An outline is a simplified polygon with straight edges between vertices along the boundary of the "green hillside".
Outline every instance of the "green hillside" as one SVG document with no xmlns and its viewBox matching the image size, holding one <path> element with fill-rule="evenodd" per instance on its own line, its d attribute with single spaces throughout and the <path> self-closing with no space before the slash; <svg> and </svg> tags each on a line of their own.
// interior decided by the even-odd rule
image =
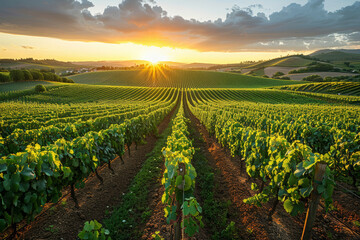
<svg viewBox="0 0 360 240">
<path fill-rule="evenodd" d="M 9 75 L 9 72 L 0 72 L 0 74 L 7 75 Z"/>
<path fill-rule="evenodd" d="M 306 59 L 300 56 L 286 56 L 288 57 L 277 58 L 273 59 L 263 62 L 247 66 L 247 68 L 261 68 L 278 66 L 279 67 L 302 67 L 312 62 L 312 60 Z"/>
<path fill-rule="evenodd" d="M 53 85 L 57 83 L 52 82 L 40 81 L 25 81 L 23 82 L 17 82 L 1 83 L 0 86 L 0 93 L 4 92 L 15 91 L 19 91 L 34 88 L 36 85 L 41 84 L 47 86 Z"/>
<path fill-rule="evenodd" d="M 360 61 L 360 54 L 350 53 L 343 52 L 339 51 L 333 51 L 329 52 L 323 53 L 313 56 L 321 60 L 330 61 Z"/>
<path fill-rule="evenodd" d="M 229 73 L 206 71 L 179 70 L 160 68 L 150 68 L 146 70 L 120 71 L 107 71 L 87 73 L 76 75 L 71 77 L 76 83 L 85 84 L 124 86 L 139 86 L 162 87 L 200 88 L 256 88 L 277 86 L 303 83 L 298 81 L 269 79 L 265 78 Z"/>
<path fill-rule="evenodd" d="M 354 82 L 325 82 L 321 83 L 314 83 L 300 84 L 288 86 L 284 86 L 278 87 L 276 88 L 283 90 L 299 91 L 306 92 L 323 93 L 332 94 L 343 95 L 360 96 L 360 83 Z"/>
</svg>

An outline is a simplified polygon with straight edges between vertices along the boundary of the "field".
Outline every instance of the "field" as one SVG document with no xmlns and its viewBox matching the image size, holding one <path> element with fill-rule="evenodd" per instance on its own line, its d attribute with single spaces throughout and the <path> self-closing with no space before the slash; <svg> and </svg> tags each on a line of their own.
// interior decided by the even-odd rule
<svg viewBox="0 0 360 240">
<path fill-rule="evenodd" d="M 36 85 L 41 84 L 45 86 L 51 86 L 57 84 L 53 82 L 41 81 L 26 81 L 24 82 L 14 82 L 4 83 L 0 83 L 0 93 L 5 92 L 16 91 L 20 91 L 28 89 L 34 88 Z"/>
<path fill-rule="evenodd" d="M 347 76 L 355 76 L 359 74 L 348 73 L 332 72 L 310 72 L 306 73 L 302 73 L 292 74 L 284 75 L 290 77 L 290 79 L 295 80 L 301 80 L 305 77 L 307 77 L 311 75 L 318 75 L 322 77 L 322 78 L 329 77 Z"/>
<path fill-rule="evenodd" d="M 37 93 L 31 89 L 40 82 L 23 82 L 0 85 L 0 91 L 17 91 L 0 94 L 0 190 L 1 204 L 0 221 L 1 239 L 78 239 L 95 233 L 117 239 L 172 239 L 176 232 L 183 233 L 187 239 L 301 239 L 304 225 L 308 224 L 307 209 L 314 210 L 315 224 L 311 227 L 313 239 L 360 239 L 360 88 L 358 83 L 315 83 L 286 80 L 279 80 L 228 73 L 205 71 L 176 70 L 165 67 L 150 67 L 144 70 L 94 72 L 72 76 L 76 84 L 52 84 L 44 93 Z M 293 60 L 299 65 L 300 58 L 283 61 L 281 67 L 290 67 Z M 101 223 L 90 222 L 95 219 Z"/>
<path fill-rule="evenodd" d="M 323 93 L 340 95 L 359 96 L 360 96 L 360 85 L 359 83 L 347 82 L 328 82 L 324 83 L 301 84 L 297 85 L 285 86 L 278 87 L 278 89 L 296 91 Z"/>
<path fill-rule="evenodd" d="M 230 73 L 203 71 L 177 70 L 163 68 L 149 68 L 144 70 L 124 71 L 109 71 L 86 73 L 73 76 L 70 78 L 77 83 L 86 84 L 106 85 L 125 86 L 136 86 L 159 87 L 197 88 L 253 88 L 268 87 L 292 84 L 298 84 L 299 82 L 271 79 L 267 79 L 260 77 L 255 77 Z"/>
</svg>

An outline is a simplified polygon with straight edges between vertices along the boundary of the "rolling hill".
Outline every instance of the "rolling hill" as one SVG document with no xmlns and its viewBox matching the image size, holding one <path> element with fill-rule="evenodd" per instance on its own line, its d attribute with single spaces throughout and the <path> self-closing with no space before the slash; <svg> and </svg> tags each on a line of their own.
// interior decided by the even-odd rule
<svg viewBox="0 0 360 240">
<path fill-rule="evenodd" d="M 66 70 L 83 68 L 88 66 L 78 65 L 76 65 L 69 62 L 58 61 L 53 59 L 46 59 L 40 60 L 29 58 L 27 59 L 0 59 L 0 68 L 9 69 L 9 70 L 14 69 L 41 69 L 48 70 L 53 69 L 57 72 L 61 72 Z"/>
<path fill-rule="evenodd" d="M 0 93 L 14 91 L 18 91 L 30 89 L 35 87 L 36 85 L 41 84 L 47 86 L 49 86 L 57 84 L 59 84 L 54 82 L 40 81 L 25 81 L 21 82 L 17 82 L 1 83 L 0 86 Z"/>
<path fill-rule="evenodd" d="M 320 83 L 314 83 L 300 84 L 288 86 L 275 87 L 278 89 L 285 90 L 297 91 L 308 92 L 320 93 L 333 94 L 341 95 L 360 96 L 360 83 L 352 82 L 324 82 Z"/>
<path fill-rule="evenodd" d="M 76 75 L 71 77 L 76 83 L 85 84 L 124 86 L 139 86 L 162 87 L 198 88 L 256 88 L 277 86 L 302 83 L 298 81 L 270 79 L 230 73 L 207 71 L 184 70 L 164 68 L 154 69 L 150 69 L 144 70 L 120 71 L 106 71 L 87 73 Z"/>
<path fill-rule="evenodd" d="M 358 53 L 349 52 L 337 51 L 328 51 L 324 52 L 319 52 L 312 55 L 312 56 L 324 61 L 360 61 L 360 54 Z"/>
</svg>

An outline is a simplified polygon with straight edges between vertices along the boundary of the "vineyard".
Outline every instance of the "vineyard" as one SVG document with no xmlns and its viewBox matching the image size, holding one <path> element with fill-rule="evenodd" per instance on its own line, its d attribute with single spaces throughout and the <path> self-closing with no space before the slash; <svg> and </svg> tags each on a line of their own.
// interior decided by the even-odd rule
<svg viewBox="0 0 360 240">
<path fill-rule="evenodd" d="M 322 93 L 334 94 L 343 95 L 360 96 L 360 84 L 356 82 L 327 82 L 325 83 L 320 83 L 304 84 L 289 86 L 278 87 L 280 88 L 278 89 L 297 91 L 309 92 Z"/>
<path fill-rule="evenodd" d="M 70 78 L 77 83 L 84 84 L 126 86 L 162 87 L 192 88 L 252 88 L 269 87 L 286 85 L 304 83 L 301 81 L 294 81 L 270 79 L 230 73 L 193 70 L 171 69 L 167 67 L 149 67 L 143 70 L 123 71 L 104 71 L 80 74 Z"/>
<path fill-rule="evenodd" d="M 48 84 L 46 92 L 38 93 L 31 89 L 4 92 L 0 94 L 0 229 L 2 239 L 239 239 L 327 239 L 360 239 L 360 129 L 359 88 L 356 83 L 307 83 L 263 78 L 219 72 L 174 70 L 159 67 L 155 69 L 127 71 L 108 71 L 82 74 L 71 77 L 77 84 Z"/>
</svg>

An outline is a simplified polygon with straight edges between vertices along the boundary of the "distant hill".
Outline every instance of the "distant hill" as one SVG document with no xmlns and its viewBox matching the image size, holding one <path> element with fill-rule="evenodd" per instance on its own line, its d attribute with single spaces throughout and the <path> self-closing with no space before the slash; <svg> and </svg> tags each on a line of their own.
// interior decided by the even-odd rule
<svg viewBox="0 0 360 240">
<path fill-rule="evenodd" d="M 73 64 L 78 65 L 83 65 L 97 67 L 107 66 L 108 67 L 112 66 L 113 67 L 129 67 L 137 65 L 145 64 L 149 64 L 150 62 L 149 61 L 141 60 L 128 60 L 124 61 L 88 61 L 72 62 Z M 211 67 L 216 65 L 218 64 L 200 63 L 184 63 L 169 61 L 162 61 L 158 62 L 161 64 L 165 64 L 171 67 L 182 68 L 186 69 L 191 68 L 206 68 Z"/>
<path fill-rule="evenodd" d="M 128 60 L 124 61 L 82 61 L 72 62 L 72 64 L 77 65 L 83 65 L 95 67 L 100 67 L 104 66 L 109 67 L 129 67 L 137 65 L 145 64 L 149 64 L 149 62 L 144 60 Z"/>
<path fill-rule="evenodd" d="M 360 61 L 360 55 L 360 50 L 356 50 L 355 50 L 351 52 L 337 51 L 325 51 L 318 53 L 320 52 L 310 55 L 324 61 Z M 359 53 L 357 53 L 358 51 L 359 51 Z"/>
<path fill-rule="evenodd" d="M 102 85 L 127 86 L 169 87 L 196 88 L 253 88 L 277 86 L 302 83 L 302 81 L 280 80 L 257 77 L 231 73 L 209 71 L 189 70 L 164 68 L 153 72 L 151 68 L 149 71 L 143 70 L 119 71 L 100 71 L 75 75 L 70 77 L 72 79 L 77 83 L 85 84 Z"/>
<path fill-rule="evenodd" d="M 76 65 L 70 62 L 66 62 L 60 61 L 53 59 L 39 59 L 27 58 L 25 59 L 0 59 L 0 68 L 11 69 L 44 69 L 48 70 L 51 69 L 55 69 L 56 72 L 59 72 L 70 69 L 78 69 L 87 66 Z"/>
<path fill-rule="evenodd" d="M 338 52 L 349 53 L 356 54 L 360 54 L 360 49 L 321 49 L 323 50 L 319 50 L 314 52 L 308 55 L 313 56 L 315 56 L 326 53 L 334 52 L 334 51 Z"/>
</svg>

